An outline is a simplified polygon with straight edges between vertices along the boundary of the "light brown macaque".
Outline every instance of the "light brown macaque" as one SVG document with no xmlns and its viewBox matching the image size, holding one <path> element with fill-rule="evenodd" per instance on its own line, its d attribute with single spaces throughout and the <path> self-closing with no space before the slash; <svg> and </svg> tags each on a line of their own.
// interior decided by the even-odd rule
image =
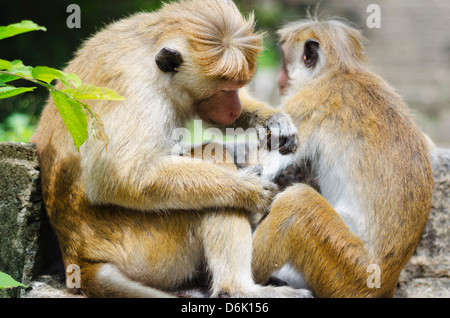
<svg viewBox="0 0 450 318">
<path fill-rule="evenodd" d="M 251 297 L 308 297 L 309 292 L 288 287 L 262 286 L 254 283 L 251 270 L 252 236 L 248 213 L 267 213 L 276 190 L 275 185 L 260 178 L 252 169 L 237 171 L 233 165 L 219 165 L 207 158 L 192 158 L 189 152 L 177 152 L 179 140 L 172 140 L 172 132 L 196 116 L 211 124 L 229 125 L 239 120 L 239 124 L 283 127 L 279 152 L 288 153 L 296 148 L 296 131 L 288 116 L 272 109 L 257 109 L 242 107 L 237 90 L 247 84 L 254 74 L 263 36 L 255 32 L 253 15 L 245 19 L 231 1 L 192 0 L 167 3 L 158 12 L 137 14 L 109 25 L 84 43 L 64 71 L 76 73 L 85 83 L 112 88 L 125 97 L 125 101 L 89 101 L 90 106 L 101 118 L 109 138 L 109 146 L 90 136 L 78 152 L 52 100 L 45 108 L 32 142 L 36 144 L 41 164 L 43 194 L 47 212 L 58 237 L 65 266 L 78 265 L 81 270 L 81 292 L 89 297 L 170 297 L 194 278 L 201 268 L 206 268 L 210 277 L 210 296 Z"/>
<path fill-rule="evenodd" d="M 427 141 L 411 117 L 401 97 L 382 79 L 370 71 L 363 52 L 361 32 L 340 21 L 318 21 L 305 20 L 289 24 L 279 31 L 284 58 L 284 64 L 277 81 L 283 94 L 283 110 L 290 115 L 299 132 L 299 143 L 295 158 L 297 164 L 309 162 L 320 189 L 320 193 L 304 183 L 289 187 L 275 198 L 271 211 L 258 227 L 254 237 L 253 271 L 257 282 L 265 283 L 273 273 L 294 286 L 301 286 L 301 277 L 316 297 L 390 297 L 394 295 L 399 274 L 416 247 L 430 213 L 433 181 Z"/>
</svg>

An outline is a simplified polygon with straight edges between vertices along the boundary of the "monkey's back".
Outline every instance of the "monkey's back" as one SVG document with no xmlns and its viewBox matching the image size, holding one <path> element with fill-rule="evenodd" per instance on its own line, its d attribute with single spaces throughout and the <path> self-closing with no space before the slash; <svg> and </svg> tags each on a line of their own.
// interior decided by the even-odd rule
<svg viewBox="0 0 450 318">
<path fill-rule="evenodd" d="M 365 240 L 373 242 L 374 254 L 387 257 L 401 254 L 405 262 L 411 255 L 419 239 L 428 218 L 431 206 L 432 186 L 433 182 L 427 142 L 419 128 L 415 123 L 402 99 L 383 79 L 368 71 L 345 73 L 333 73 L 324 78 L 314 80 L 307 84 L 300 92 L 287 102 L 285 109 L 298 124 L 300 147 L 303 156 L 312 160 L 323 196 L 333 204 L 343 203 L 336 201 L 337 193 L 347 196 L 352 203 L 347 206 L 366 211 L 365 218 L 358 220 L 364 224 L 359 234 Z M 403 244 L 393 245 L 389 242 L 397 242 L 399 237 Z M 393 261 L 397 262 L 397 258 L 393 257 Z"/>
</svg>

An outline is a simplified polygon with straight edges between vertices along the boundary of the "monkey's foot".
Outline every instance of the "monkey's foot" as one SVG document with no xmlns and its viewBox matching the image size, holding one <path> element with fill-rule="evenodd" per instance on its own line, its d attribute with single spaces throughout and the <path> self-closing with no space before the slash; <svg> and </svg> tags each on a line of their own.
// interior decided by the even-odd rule
<svg viewBox="0 0 450 318">
<path fill-rule="evenodd" d="M 291 287 L 285 286 L 277 287 L 279 286 L 263 286 L 257 285 L 250 290 L 245 290 L 236 291 L 228 293 L 226 292 L 222 292 L 218 293 L 217 297 L 222 298 L 313 298 L 313 297 L 310 291 L 305 289 L 295 289 Z"/>
</svg>

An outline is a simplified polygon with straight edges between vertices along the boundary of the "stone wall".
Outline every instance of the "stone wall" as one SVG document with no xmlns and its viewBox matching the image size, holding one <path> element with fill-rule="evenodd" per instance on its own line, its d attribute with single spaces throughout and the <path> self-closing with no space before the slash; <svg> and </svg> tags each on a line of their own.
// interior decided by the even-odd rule
<svg viewBox="0 0 450 318">
<path fill-rule="evenodd" d="M 415 252 L 408 263 L 404 268 L 400 276 L 398 289 L 396 295 L 398 297 L 441 297 L 450 298 L 450 149 L 439 149 L 436 157 L 433 163 L 434 183 L 434 188 L 431 214 L 421 239 L 417 247 Z"/>
<path fill-rule="evenodd" d="M 0 271 L 10 274 L 13 278 L 30 286 L 29 290 L 19 289 L 0 291 L 0 296 L 27 297 L 76 297 L 64 291 L 64 274 L 59 257 L 57 244 L 42 207 L 39 179 L 39 165 L 35 150 L 31 145 L 7 142 L 0 144 Z M 401 274 L 396 297 L 450 297 L 450 149 L 439 149 L 433 165 L 435 184 L 431 216 L 415 253 Z M 289 181 L 295 181 L 296 176 L 294 171 Z"/>
<path fill-rule="evenodd" d="M 38 252 L 39 248 L 42 213 L 42 201 L 39 180 L 39 162 L 34 148 L 27 144 L 9 143 L 0 143 L 0 271 L 7 273 L 18 281 L 28 284 L 33 276 L 38 266 L 39 260 Z M 0 295 L 7 296 L 17 296 L 20 289 L 0 291 Z"/>
</svg>

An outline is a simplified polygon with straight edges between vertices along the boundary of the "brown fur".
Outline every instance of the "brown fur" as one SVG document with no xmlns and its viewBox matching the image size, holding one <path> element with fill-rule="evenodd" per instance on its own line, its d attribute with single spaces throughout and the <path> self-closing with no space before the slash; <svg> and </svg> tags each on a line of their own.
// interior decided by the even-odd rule
<svg viewBox="0 0 450 318">
<path fill-rule="evenodd" d="M 305 185 L 293 185 L 275 199 L 271 212 L 255 233 L 253 266 L 257 281 L 265 282 L 273 271 L 288 263 L 304 276 L 308 285 L 317 297 L 393 297 L 399 273 L 414 251 L 430 213 L 433 182 L 426 139 L 414 122 L 400 96 L 382 79 L 369 71 L 362 54 L 361 33 L 340 22 L 301 21 L 288 26 L 280 32 L 282 42 L 288 63 L 295 63 L 290 58 L 302 52 L 305 41 L 311 38 L 319 42 L 322 54 L 314 72 L 314 77 L 303 80 L 290 79 L 283 110 L 290 114 L 298 128 L 300 145 L 297 155 L 298 161 L 310 160 L 322 194 Z M 381 270 L 381 288 L 368 288 L 367 281 L 370 274 L 367 270 L 370 264 L 377 264 Z M 344 203 L 347 208 L 359 208 L 352 211 L 356 221 L 350 225 L 345 220 L 346 216 L 337 211 Z"/>
</svg>

